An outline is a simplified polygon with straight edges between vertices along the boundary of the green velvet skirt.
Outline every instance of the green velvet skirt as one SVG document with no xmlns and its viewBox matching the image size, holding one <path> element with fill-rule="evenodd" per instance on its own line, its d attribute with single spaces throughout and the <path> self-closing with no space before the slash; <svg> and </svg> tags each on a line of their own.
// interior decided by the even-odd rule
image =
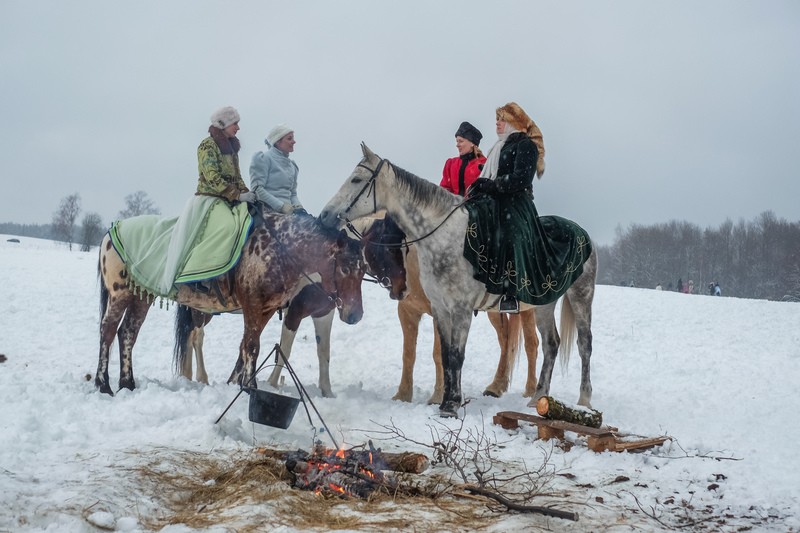
<svg viewBox="0 0 800 533">
<path fill-rule="evenodd" d="M 519 301 L 535 305 L 543 305 L 557 300 L 583 272 L 583 265 L 591 253 L 591 241 L 586 231 L 574 222 L 558 216 L 539 216 L 531 197 L 525 194 L 492 196 L 479 195 L 464 204 L 470 214 L 464 242 L 464 257 L 473 265 L 473 278 L 484 283 L 489 293 L 515 295 Z"/>
</svg>

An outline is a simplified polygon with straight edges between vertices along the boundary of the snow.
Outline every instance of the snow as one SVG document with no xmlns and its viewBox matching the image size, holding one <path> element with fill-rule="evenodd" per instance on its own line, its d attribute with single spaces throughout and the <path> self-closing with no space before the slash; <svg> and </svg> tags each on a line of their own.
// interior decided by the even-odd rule
<svg viewBox="0 0 800 533">
<path fill-rule="evenodd" d="M 797 390 L 800 366 L 800 304 L 705 296 L 644 289 L 598 286 L 593 311 L 593 407 L 604 413 L 604 422 L 643 436 L 670 435 L 676 440 L 643 453 L 594 453 L 579 439 L 569 451 L 537 439 L 531 425 L 508 431 L 490 423 L 493 415 L 502 410 L 533 412 L 521 395 L 526 367 L 523 355 L 508 393 L 498 400 L 480 395 L 494 374 L 498 351 L 495 334 L 484 315 L 473 319 L 462 380 L 464 393 L 471 398 L 464 423 L 504 443 L 497 456 L 510 464 L 537 465 L 545 455 L 559 473 L 559 488 L 583 486 L 583 506 L 561 505 L 580 514 L 579 529 L 636 529 L 658 531 L 675 522 L 664 499 L 684 500 L 724 522 L 707 524 L 705 530 L 800 531 Z M 213 423 L 239 391 L 225 382 L 235 362 L 242 330 L 240 315 L 217 316 L 206 329 L 205 352 L 210 386 L 175 377 L 171 366 L 174 309 L 152 308 L 134 350 L 135 391 L 121 390 L 114 398 L 97 392 L 92 384 L 97 362 L 99 293 L 95 253 L 69 252 L 63 244 L 23 237 L 15 244 L 0 234 L 0 280 L 4 307 L 0 315 L 0 353 L 8 358 L 0 364 L 0 532 L 69 531 L 148 531 L 142 522 L 157 510 L 142 487 L 125 470 L 161 454 L 168 465 L 172 453 L 183 451 L 223 454 L 264 446 L 308 449 L 314 437 L 327 440 L 310 426 L 301 407 L 287 431 L 254 424 L 247 420 L 247 397 L 237 400 L 218 425 Z M 332 334 L 331 379 L 337 398 L 322 398 L 316 385 L 318 368 L 311 320 L 301 324 L 291 360 L 338 443 L 352 447 L 378 435 L 382 425 L 394 424 L 416 441 L 430 442 L 431 427 L 451 426 L 458 421 L 439 419 L 437 408 L 425 404 L 433 385 L 431 320 L 427 316 L 421 324 L 413 404 L 391 401 L 400 377 L 402 336 L 395 308 L 383 289 L 365 283 L 363 321 L 351 327 L 336 320 Z M 545 527 L 558 531 L 574 530 L 573 522 L 505 512 L 492 523 L 491 532 Z M 551 394 L 570 403 L 578 400 L 579 358 L 575 354 L 565 374 L 556 366 Z M 262 334 L 262 353 L 267 353 L 279 338 L 280 323 L 274 319 Z M 382 441 L 383 449 L 414 450 L 412 444 Z M 662 523 L 638 511 L 637 499 L 644 510 L 658 509 Z M 118 359 L 115 348 L 109 370 L 116 387 Z M 161 531 L 197 531 L 185 525 L 170 525 Z"/>
</svg>

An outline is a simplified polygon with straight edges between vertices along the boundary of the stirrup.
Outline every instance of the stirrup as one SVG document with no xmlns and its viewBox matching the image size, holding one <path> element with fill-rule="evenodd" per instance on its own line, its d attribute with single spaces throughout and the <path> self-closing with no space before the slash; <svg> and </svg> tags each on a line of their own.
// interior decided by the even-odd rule
<svg viewBox="0 0 800 533">
<path fill-rule="evenodd" d="M 504 295 L 501 299 L 498 305 L 498 311 L 502 313 L 510 313 L 515 314 L 519 313 L 519 303 L 517 298 L 513 296 L 509 295 Z"/>
</svg>

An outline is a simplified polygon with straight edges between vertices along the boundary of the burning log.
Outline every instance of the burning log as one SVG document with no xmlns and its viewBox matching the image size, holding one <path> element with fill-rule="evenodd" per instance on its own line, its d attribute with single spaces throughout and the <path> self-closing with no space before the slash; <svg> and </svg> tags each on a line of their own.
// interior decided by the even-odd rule
<svg viewBox="0 0 800 533">
<path fill-rule="evenodd" d="M 312 455 L 300 450 L 289 455 L 286 459 L 286 468 L 291 473 L 293 487 L 305 490 L 312 490 L 317 494 L 344 496 L 355 496 L 361 498 L 367 498 L 378 489 L 386 486 L 394 488 L 393 481 L 385 477 L 382 471 L 386 469 L 379 449 L 374 449 L 371 445 L 369 450 L 341 450 L 330 452 L 318 449 Z"/>
<path fill-rule="evenodd" d="M 593 409 L 584 407 L 574 408 L 570 407 L 559 401 L 549 396 L 543 396 L 537 401 L 536 408 L 538 414 L 543 417 L 550 419 L 564 421 L 594 428 L 599 428 L 602 424 L 602 413 Z"/>
<path fill-rule="evenodd" d="M 403 473 L 420 474 L 427 470 L 430 465 L 428 457 L 423 454 L 407 452 L 397 453 L 379 451 L 381 463 L 385 470 Z M 296 454 L 301 452 L 291 452 L 266 448 L 259 448 L 255 451 L 262 455 L 284 461 L 292 454 Z M 319 450 L 315 453 L 321 453 Z"/>
</svg>

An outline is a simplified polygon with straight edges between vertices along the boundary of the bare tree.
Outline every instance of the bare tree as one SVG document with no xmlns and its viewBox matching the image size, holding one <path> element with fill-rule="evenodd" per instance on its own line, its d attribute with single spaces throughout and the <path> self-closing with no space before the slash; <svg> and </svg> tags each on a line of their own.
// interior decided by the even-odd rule
<svg viewBox="0 0 800 533">
<path fill-rule="evenodd" d="M 83 217 L 82 226 L 81 251 L 89 252 L 92 246 L 99 245 L 103 235 L 102 220 L 99 214 L 95 213 L 88 213 Z"/>
<path fill-rule="evenodd" d="M 150 214 L 157 215 L 161 214 L 160 210 L 149 198 L 146 192 L 140 190 L 125 197 L 125 209 L 119 212 L 119 218 L 123 219 L 141 215 Z"/>
<path fill-rule="evenodd" d="M 72 250 L 73 236 L 74 234 L 75 222 L 81 210 L 80 206 L 81 202 L 80 196 L 77 192 L 62 199 L 58 210 L 54 213 L 52 223 L 55 237 L 69 244 L 70 251 Z"/>
</svg>

